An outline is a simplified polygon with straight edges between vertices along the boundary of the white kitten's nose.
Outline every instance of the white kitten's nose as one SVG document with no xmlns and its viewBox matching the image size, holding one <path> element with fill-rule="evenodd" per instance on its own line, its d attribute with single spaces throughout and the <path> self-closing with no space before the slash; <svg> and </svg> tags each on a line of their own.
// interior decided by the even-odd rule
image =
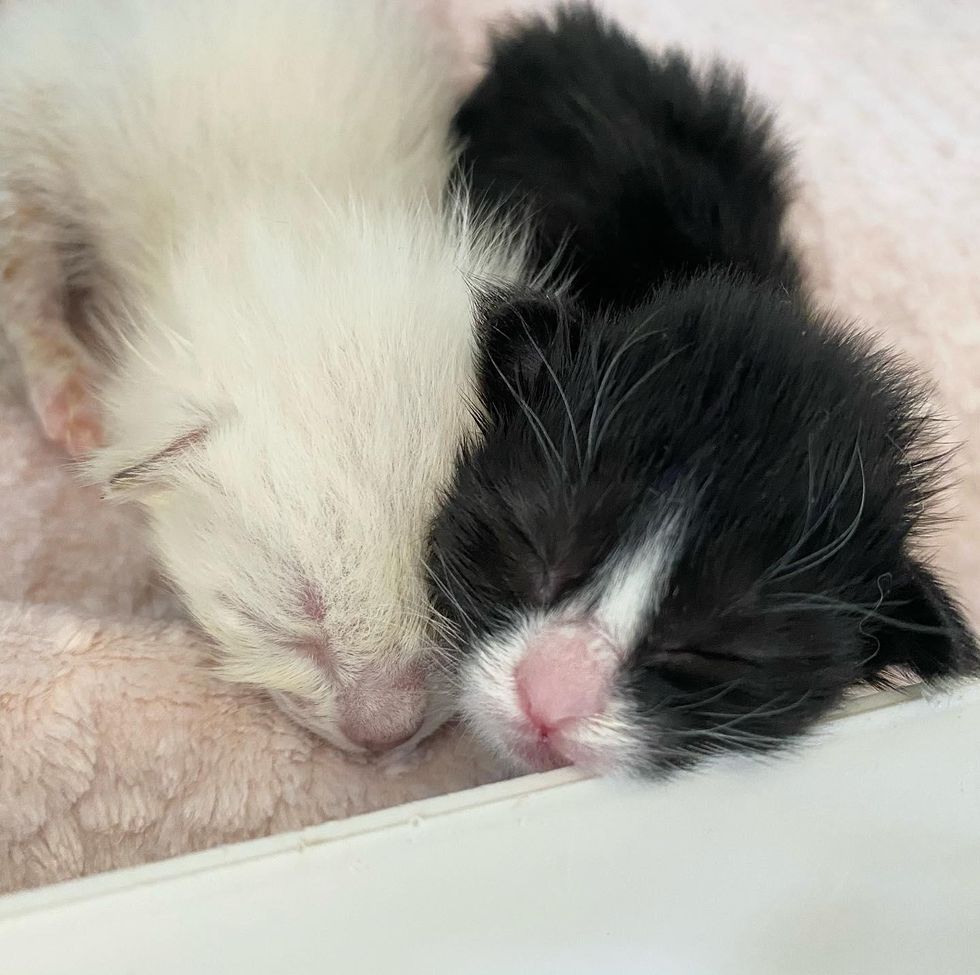
<svg viewBox="0 0 980 975">
<path fill-rule="evenodd" d="M 416 668 L 399 673 L 371 672 L 360 675 L 355 685 L 345 690 L 340 697 L 338 723 L 340 731 L 353 744 L 372 752 L 388 751 L 409 740 L 418 732 L 424 720 L 428 698 L 423 676 Z"/>
<path fill-rule="evenodd" d="M 423 715 L 420 711 L 406 720 L 392 719 L 387 716 L 383 719 L 354 714 L 340 720 L 340 730 L 350 742 L 371 752 L 379 753 L 391 750 L 411 739 L 422 725 Z"/>
</svg>

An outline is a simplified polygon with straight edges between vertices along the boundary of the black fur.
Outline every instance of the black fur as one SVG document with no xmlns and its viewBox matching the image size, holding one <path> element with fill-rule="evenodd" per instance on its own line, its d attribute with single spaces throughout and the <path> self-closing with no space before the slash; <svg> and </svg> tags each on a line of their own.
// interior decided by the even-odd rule
<svg viewBox="0 0 980 975">
<path fill-rule="evenodd" d="M 529 210 L 534 214 L 539 258 L 546 263 L 564 246 L 567 268 L 575 273 L 583 302 L 620 304 L 643 297 L 652 285 L 717 266 L 796 285 L 796 261 L 783 239 L 782 221 L 787 193 L 786 151 L 775 137 L 769 113 L 749 98 L 739 75 L 716 63 L 700 81 L 679 51 L 654 58 L 586 6 L 560 9 L 553 26 L 542 19 L 496 41 L 490 70 L 457 113 L 454 129 L 464 148 L 460 167 L 477 201 Z"/>
<path fill-rule="evenodd" d="M 586 590 L 614 549 L 680 515 L 685 535 L 666 598 L 625 661 L 618 685 L 648 737 L 647 772 L 681 766 L 716 748 L 769 750 L 804 730 L 859 680 L 882 681 L 895 666 L 931 679 L 976 671 L 979 650 L 954 601 L 912 549 L 925 527 L 943 470 L 921 384 L 909 370 L 850 330 L 814 311 L 796 284 L 795 260 L 782 242 L 785 177 L 770 125 L 732 76 L 717 70 L 699 83 L 680 55 L 654 59 L 587 10 L 576 9 L 497 41 L 488 75 L 457 115 L 459 131 L 470 140 L 463 162 L 482 200 L 495 205 L 529 198 L 540 217 L 541 262 L 565 238 L 582 301 L 536 295 L 498 295 L 488 303 L 481 358 L 486 441 L 464 451 L 431 536 L 432 601 L 458 631 L 461 656 L 529 610 L 547 610 Z"/>
</svg>

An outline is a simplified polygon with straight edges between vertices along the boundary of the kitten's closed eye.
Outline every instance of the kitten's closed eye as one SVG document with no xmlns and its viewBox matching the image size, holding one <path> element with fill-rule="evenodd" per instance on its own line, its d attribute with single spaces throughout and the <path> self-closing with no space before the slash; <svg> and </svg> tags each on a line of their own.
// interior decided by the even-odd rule
<svg viewBox="0 0 980 975">
<path fill-rule="evenodd" d="M 645 663 L 650 667 L 670 673 L 678 673 L 688 676 L 703 676 L 710 679 L 735 676 L 744 666 L 757 666 L 758 662 L 735 653 L 707 647 L 696 642 L 684 643 L 676 641 L 659 641 L 651 644 L 645 655 Z"/>
</svg>

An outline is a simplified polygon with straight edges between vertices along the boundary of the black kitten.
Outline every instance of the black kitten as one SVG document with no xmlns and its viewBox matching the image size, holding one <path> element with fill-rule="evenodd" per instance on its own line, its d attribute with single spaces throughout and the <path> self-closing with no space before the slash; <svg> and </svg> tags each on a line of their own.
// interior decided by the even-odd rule
<svg viewBox="0 0 980 975">
<path fill-rule="evenodd" d="M 734 76 L 718 67 L 700 80 L 680 54 L 655 59 L 587 8 L 573 8 L 497 41 L 489 73 L 457 115 L 458 134 L 467 142 L 462 168 L 483 203 L 533 209 L 542 267 L 560 245 L 579 300 L 527 294 L 497 295 L 487 306 L 481 370 L 485 439 L 463 452 L 431 539 L 433 604 L 456 630 L 463 712 L 482 736 L 523 767 L 539 768 L 572 761 L 598 771 L 649 773 L 680 767 L 716 749 L 765 750 L 780 746 L 837 704 L 848 687 L 901 667 L 929 679 L 975 671 L 979 651 L 950 595 L 913 552 L 944 467 L 917 377 L 891 357 L 813 310 L 798 286 L 795 259 L 783 241 L 784 165 L 769 122 Z"/>
</svg>

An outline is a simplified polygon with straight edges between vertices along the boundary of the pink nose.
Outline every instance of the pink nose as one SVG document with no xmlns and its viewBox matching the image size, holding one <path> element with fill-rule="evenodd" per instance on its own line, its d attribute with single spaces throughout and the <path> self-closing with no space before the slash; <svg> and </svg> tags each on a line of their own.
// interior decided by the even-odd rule
<svg viewBox="0 0 980 975">
<path fill-rule="evenodd" d="M 383 752 L 409 741 L 418 731 L 424 721 L 427 697 L 424 681 L 420 673 L 413 671 L 402 674 L 392 675 L 380 673 L 363 675 L 356 685 L 346 690 L 339 698 L 339 727 L 344 736 L 353 744 L 373 752 Z"/>
<path fill-rule="evenodd" d="M 521 707 L 529 720 L 543 736 L 563 725 L 601 713 L 608 703 L 611 685 L 618 658 L 610 641 L 594 627 L 588 624 L 570 624 L 546 629 L 531 640 L 526 655 L 515 671 L 518 695 Z"/>
<path fill-rule="evenodd" d="M 376 718 L 363 719 L 352 715 L 340 723 L 341 731 L 350 742 L 371 752 L 380 753 L 393 749 L 411 739 L 421 727 L 422 719 L 421 713 L 408 723 Z"/>
</svg>

